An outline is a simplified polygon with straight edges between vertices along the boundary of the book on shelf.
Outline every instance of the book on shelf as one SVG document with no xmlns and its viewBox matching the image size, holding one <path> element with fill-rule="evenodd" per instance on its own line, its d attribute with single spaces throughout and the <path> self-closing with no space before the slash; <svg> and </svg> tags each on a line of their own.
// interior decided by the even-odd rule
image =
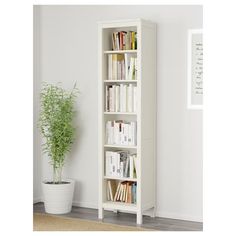
<svg viewBox="0 0 236 236">
<path fill-rule="evenodd" d="M 107 121 L 106 124 L 106 131 L 105 129 L 106 137 L 106 144 L 111 145 L 118 145 L 131 146 L 135 146 L 137 143 L 137 123 L 136 121 L 132 121 L 128 122 L 123 120 L 114 120 L 112 121 Z"/>
<path fill-rule="evenodd" d="M 112 37 L 112 49 L 115 50 L 133 50 L 137 49 L 137 32 L 133 31 L 116 31 L 118 32 L 113 32 Z"/>
<path fill-rule="evenodd" d="M 137 86 L 132 84 L 121 84 L 119 85 L 106 85 L 105 88 L 105 111 L 108 112 L 136 112 L 137 110 Z"/>
<path fill-rule="evenodd" d="M 109 177 L 126 178 L 136 178 L 137 176 L 137 163 L 135 164 L 137 156 L 136 154 L 131 154 L 127 151 L 106 151 L 105 154 L 105 176 Z"/>
<path fill-rule="evenodd" d="M 107 192 L 110 194 L 107 194 L 107 200 L 109 201 L 118 202 L 131 203 L 135 204 L 136 202 L 136 190 L 137 184 L 136 182 L 126 181 L 118 182 L 118 185 L 116 180 L 108 180 L 107 183 Z M 113 190 L 112 188 L 113 185 Z"/>
<path fill-rule="evenodd" d="M 113 53 L 115 54 L 108 54 L 108 76 L 108 80 L 137 80 L 137 59 L 135 56 L 128 53 L 123 54 L 119 54 Z"/>
</svg>

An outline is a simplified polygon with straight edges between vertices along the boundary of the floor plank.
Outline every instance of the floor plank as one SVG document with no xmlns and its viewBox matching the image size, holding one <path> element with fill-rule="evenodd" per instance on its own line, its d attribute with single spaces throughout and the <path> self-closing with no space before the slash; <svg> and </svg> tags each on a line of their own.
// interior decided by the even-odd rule
<svg viewBox="0 0 236 236">
<path fill-rule="evenodd" d="M 153 218 L 148 216 L 143 216 L 143 222 L 142 227 L 149 229 L 155 230 L 166 231 L 203 231 L 203 223 L 188 221 L 180 220 L 165 218 L 157 217 Z M 132 226 L 136 226 L 136 214 L 123 213 L 119 212 L 120 213 L 109 212 L 111 211 L 104 211 L 104 218 L 103 222 L 115 224 L 120 225 Z M 73 207 L 71 212 L 64 215 L 68 217 L 84 219 L 98 221 L 98 211 L 95 209 L 86 208 L 78 207 Z M 33 209 L 35 213 L 45 213 L 44 207 L 44 203 L 35 203 Z"/>
</svg>

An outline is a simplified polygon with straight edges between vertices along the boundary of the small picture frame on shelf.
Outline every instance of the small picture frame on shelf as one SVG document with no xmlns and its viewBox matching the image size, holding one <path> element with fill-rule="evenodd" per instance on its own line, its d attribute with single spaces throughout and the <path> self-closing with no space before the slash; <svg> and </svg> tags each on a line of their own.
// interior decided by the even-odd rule
<svg viewBox="0 0 236 236">
<path fill-rule="evenodd" d="M 190 109 L 202 109 L 203 107 L 203 38 L 202 29 L 190 29 L 192 30 L 188 30 L 188 49 L 187 47 L 188 55 L 187 66 L 188 70 L 187 79 L 188 77 L 187 83 L 188 81 L 187 90 L 187 108 Z"/>
</svg>

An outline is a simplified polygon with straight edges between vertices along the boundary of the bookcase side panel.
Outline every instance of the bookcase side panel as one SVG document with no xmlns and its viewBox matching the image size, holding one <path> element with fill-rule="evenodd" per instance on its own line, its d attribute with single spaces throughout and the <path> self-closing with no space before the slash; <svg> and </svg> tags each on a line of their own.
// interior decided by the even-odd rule
<svg viewBox="0 0 236 236">
<path fill-rule="evenodd" d="M 156 113 L 156 32 L 155 25 L 146 26 L 146 24 L 142 26 L 141 42 L 142 40 L 141 55 L 142 74 L 141 77 L 141 144 L 142 142 L 141 149 L 141 201 L 142 209 L 145 210 L 149 208 L 155 207 L 155 175 L 156 177 L 155 168 L 155 151 Z"/>
</svg>

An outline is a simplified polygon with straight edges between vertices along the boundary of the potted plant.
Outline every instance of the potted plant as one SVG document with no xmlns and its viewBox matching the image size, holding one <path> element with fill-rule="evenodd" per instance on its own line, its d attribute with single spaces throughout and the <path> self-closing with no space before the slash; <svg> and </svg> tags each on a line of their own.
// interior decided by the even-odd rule
<svg viewBox="0 0 236 236">
<path fill-rule="evenodd" d="M 65 163 L 66 154 L 68 154 L 71 149 L 75 134 L 75 128 L 73 125 L 73 120 L 75 113 L 74 106 L 77 90 L 76 86 L 69 92 L 58 86 L 44 83 L 40 96 L 41 108 L 39 122 L 39 127 L 45 141 L 43 144 L 43 152 L 47 154 L 50 160 L 50 163 L 53 168 L 53 181 L 43 181 L 42 186 L 44 199 L 45 211 L 52 214 L 64 214 L 71 211 L 74 188 L 74 180 L 62 179 L 62 170 Z"/>
</svg>

